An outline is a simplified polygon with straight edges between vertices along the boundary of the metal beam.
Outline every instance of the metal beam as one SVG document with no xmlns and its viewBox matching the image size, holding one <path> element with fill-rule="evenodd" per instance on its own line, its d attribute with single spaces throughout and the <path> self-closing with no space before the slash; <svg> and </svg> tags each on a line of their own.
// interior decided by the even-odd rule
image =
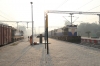
<svg viewBox="0 0 100 66">
<path fill-rule="evenodd" d="M 4 21 L 0 20 L 0 22 L 30 22 L 31 23 L 33 21 Z"/>
<path fill-rule="evenodd" d="M 48 10 L 48 13 L 53 13 L 66 14 L 71 14 L 69 13 L 76 14 L 82 14 L 91 15 L 95 15 L 100 14 L 100 12 L 89 12 L 77 11 L 64 11 L 52 10 Z"/>
<path fill-rule="evenodd" d="M 63 11 L 53 10 L 49 10 L 45 12 L 49 13 L 53 13 L 62 14 L 70 14 L 71 16 L 71 26 L 72 24 L 72 15 L 75 14 L 79 14 L 92 15 L 99 15 L 99 25 L 100 23 L 100 12 L 89 12 L 77 11 Z"/>
</svg>

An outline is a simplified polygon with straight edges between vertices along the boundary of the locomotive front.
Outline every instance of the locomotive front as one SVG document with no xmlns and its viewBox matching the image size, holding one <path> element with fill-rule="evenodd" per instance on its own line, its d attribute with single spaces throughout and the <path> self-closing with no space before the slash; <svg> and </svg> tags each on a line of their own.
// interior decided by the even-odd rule
<svg viewBox="0 0 100 66">
<path fill-rule="evenodd" d="M 80 43 L 81 41 L 81 36 L 78 36 L 77 33 L 77 25 L 67 25 L 68 29 L 68 36 L 66 38 L 67 41 L 72 42 L 76 42 Z"/>
</svg>

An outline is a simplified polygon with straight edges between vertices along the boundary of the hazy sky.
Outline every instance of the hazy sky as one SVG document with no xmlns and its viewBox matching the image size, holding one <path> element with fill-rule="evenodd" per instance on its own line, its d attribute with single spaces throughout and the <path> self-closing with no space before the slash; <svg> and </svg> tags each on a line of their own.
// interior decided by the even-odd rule
<svg viewBox="0 0 100 66">
<path fill-rule="evenodd" d="M 44 25 L 44 10 L 62 10 L 66 11 L 64 10 L 69 11 L 89 11 L 94 12 L 92 11 L 99 12 L 100 12 L 100 0 L 4 0 L 0 0 L 0 20 L 13 21 L 31 21 L 31 6 L 30 2 L 32 1 L 33 3 L 33 16 L 34 24 L 36 28 L 40 27 L 41 29 L 37 29 L 38 32 L 42 29 Z M 64 22 L 66 19 L 68 20 L 70 21 L 70 17 L 69 16 L 71 15 L 67 14 L 65 15 L 55 14 L 49 14 L 49 25 L 50 27 L 59 26 L 64 26 Z M 72 15 L 74 16 L 73 18 L 73 22 L 76 18 L 77 20 L 76 21 L 74 24 L 78 24 L 80 23 L 79 21 L 87 22 L 91 23 L 94 22 L 98 22 L 98 20 L 99 20 L 97 15 L 91 15 L 93 16 L 87 15 Z M 9 25 L 16 26 L 16 23 L 11 23 L 10 21 Z M 21 25 L 26 26 L 26 23 L 18 23 Z M 30 22 L 29 27 L 31 27 L 31 23 Z M 65 18 L 62 17 L 65 16 L 66 18 L 65 20 Z M 77 17 L 78 17 L 79 17 L 78 20 Z"/>
</svg>

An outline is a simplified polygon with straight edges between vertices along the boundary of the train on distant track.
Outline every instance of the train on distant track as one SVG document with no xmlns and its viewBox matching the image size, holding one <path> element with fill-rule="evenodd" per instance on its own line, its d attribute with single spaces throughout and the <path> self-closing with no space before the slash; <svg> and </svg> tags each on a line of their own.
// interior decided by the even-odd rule
<svg viewBox="0 0 100 66">
<path fill-rule="evenodd" d="M 62 40 L 70 42 L 75 42 L 80 43 L 81 41 L 81 36 L 78 36 L 77 33 L 77 25 L 69 25 L 65 26 L 61 28 L 52 30 L 48 32 L 48 37 L 60 40 Z"/>
<path fill-rule="evenodd" d="M 24 39 L 23 33 L 24 34 L 22 30 L 18 30 L 11 26 L 6 25 L 2 24 L 0 24 L 0 46 L 3 46 L 14 42 L 19 40 Z"/>
</svg>

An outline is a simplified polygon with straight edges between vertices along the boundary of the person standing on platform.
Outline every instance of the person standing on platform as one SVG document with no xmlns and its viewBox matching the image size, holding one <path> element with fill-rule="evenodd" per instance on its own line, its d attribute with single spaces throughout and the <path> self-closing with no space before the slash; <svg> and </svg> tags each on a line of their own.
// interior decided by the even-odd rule
<svg viewBox="0 0 100 66">
<path fill-rule="evenodd" d="M 28 42 L 29 40 L 29 35 L 28 37 Z"/>
<path fill-rule="evenodd" d="M 32 40 L 32 34 L 30 37 L 30 45 L 34 44 L 32 42 L 33 38 Z"/>
</svg>

